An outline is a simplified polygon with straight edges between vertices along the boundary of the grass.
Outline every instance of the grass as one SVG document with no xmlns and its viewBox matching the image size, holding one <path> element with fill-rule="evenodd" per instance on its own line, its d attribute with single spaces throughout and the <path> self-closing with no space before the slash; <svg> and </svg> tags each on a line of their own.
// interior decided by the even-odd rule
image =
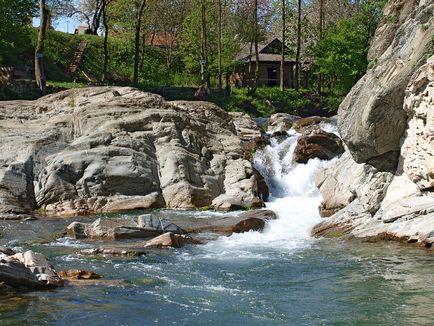
<svg viewBox="0 0 434 326">
<path fill-rule="evenodd" d="M 45 53 L 45 60 L 47 80 L 47 92 L 52 93 L 67 89 L 100 84 L 104 57 L 103 50 L 103 38 L 95 35 L 75 35 L 49 30 L 47 34 Z M 233 88 L 230 94 L 220 94 L 217 90 L 213 90 L 208 100 L 218 105 L 229 112 L 244 112 L 254 117 L 265 117 L 278 112 L 298 114 L 303 110 L 309 108 L 326 108 L 323 113 L 336 112 L 342 98 L 333 95 L 321 96 L 316 96 L 314 90 L 300 90 L 288 89 L 282 92 L 277 88 L 258 88 L 255 95 L 249 95 L 246 88 Z M 197 83 L 196 76 L 190 76 L 185 74 L 180 67 L 174 67 L 173 72 L 167 73 L 164 63 L 165 59 L 164 50 L 153 47 L 146 47 L 143 64 L 139 78 L 140 82 L 139 89 L 160 94 L 168 100 L 195 100 L 194 95 Z M 110 57 L 108 69 L 109 73 L 108 78 L 104 84 L 111 85 L 131 85 L 131 81 L 133 62 L 133 42 L 125 39 L 113 38 L 109 40 L 109 51 Z M 32 65 L 37 34 L 37 29 L 30 29 L 29 34 L 31 41 L 20 47 L 20 55 L 15 56 L 8 65 L 20 67 Z M 75 74 L 71 76 L 66 74 L 66 70 L 72 59 L 74 53 L 81 40 L 85 40 L 88 44 Z M 41 95 L 37 93 L 27 94 L 19 94 L 12 86 L 0 87 L 0 100 L 15 99 L 35 99 Z M 169 87 L 163 85 L 174 85 Z"/>
</svg>

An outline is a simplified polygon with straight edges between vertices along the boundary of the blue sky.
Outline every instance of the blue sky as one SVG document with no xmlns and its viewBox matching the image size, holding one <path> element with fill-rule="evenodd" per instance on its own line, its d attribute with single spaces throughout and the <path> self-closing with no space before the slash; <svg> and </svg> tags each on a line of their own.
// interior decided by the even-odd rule
<svg viewBox="0 0 434 326">
<path fill-rule="evenodd" d="M 79 24 L 80 26 L 80 22 L 74 18 L 61 17 L 53 22 L 53 26 L 55 30 L 65 32 L 74 33 L 75 29 Z M 39 25 L 40 19 L 38 18 L 33 18 L 33 26 L 38 27 Z"/>
</svg>

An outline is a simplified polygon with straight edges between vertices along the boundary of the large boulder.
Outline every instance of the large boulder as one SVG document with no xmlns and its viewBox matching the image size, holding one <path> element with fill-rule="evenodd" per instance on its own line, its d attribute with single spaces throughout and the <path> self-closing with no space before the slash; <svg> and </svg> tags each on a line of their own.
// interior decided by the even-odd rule
<svg viewBox="0 0 434 326">
<path fill-rule="evenodd" d="M 258 172 L 252 167 L 251 163 L 245 160 L 241 160 L 225 168 L 225 176 L 223 185 L 226 192 L 217 197 L 213 200 L 211 205 L 214 209 L 222 211 L 243 209 L 246 208 L 259 208 L 264 205 L 263 201 L 258 191 Z"/>
<path fill-rule="evenodd" d="M 138 217 L 136 219 L 126 218 L 99 218 L 92 223 L 88 223 L 72 222 L 67 228 L 67 236 L 76 239 L 83 239 L 87 238 L 95 240 L 103 239 L 110 240 L 145 238 L 149 238 L 167 232 L 172 232 L 178 234 L 186 233 L 180 227 L 166 220 L 162 219 L 150 214 L 146 214 Z"/>
<path fill-rule="evenodd" d="M 35 101 L 8 101 L 0 103 L 0 152 L 0 214 L 25 214 L 39 208 L 47 214 L 66 215 L 82 215 L 91 213 L 164 207 L 175 208 L 189 208 L 209 206 L 215 198 L 228 193 L 242 205 L 250 205 L 251 201 L 260 201 L 256 180 L 251 163 L 245 159 L 245 151 L 235 129 L 232 117 L 214 104 L 203 102 L 166 102 L 162 97 L 127 87 L 90 87 L 81 89 L 74 89 L 43 97 Z M 234 187 L 238 187 L 239 191 L 234 193 Z"/>
<path fill-rule="evenodd" d="M 374 239 L 374 240 L 393 239 L 430 247 L 434 244 L 434 195 L 433 191 L 434 157 L 434 150 L 432 136 L 434 128 L 434 55 L 413 76 L 405 92 L 404 109 L 408 113 L 407 129 L 401 141 L 400 157 L 396 171 L 381 171 L 369 164 L 363 163 L 357 164 L 347 152 L 333 165 L 317 174 L 317 183 L 323 195 L 324 199 L 320 209 L 328 215 L 337 212 L 314 228 L 313 234 L 317 236 L 340 233 L 347 233 L 353 236 Z"/>
<path fill-rule="evenodd" d="M 407 114 L 403 106 L 405 90 L 415 70 L 423 64 L 432 46 L 432 36 L 434 32 L 434 21 L 432 13 L 434 9 L 434 3 L 430 1 L 402 0 L 389 0 L 384 9 L 384 15 L 377 30 L 369 52 L 370 68 L 352 89 L 341 105 L 338 112 L 338 124 L 339 132 L 356 162 L 360 163 L 367 162 L 374 165 L 386 159 L 393 160 L 396 168 L 401 138 L 406 130 L 407 120 Z"/>
<path fill-rule="evenodd" d="M 318 171 L 315 177 L 315 183 L 322 193 L 323 199 L 319 208 L 321 216 L 326 217 L 330 216 L 349 205 L 354 199 L 359 199 L 364 211 L 370 212 L 370 214 L 374 214 L 379 210 L 388 188 L 394 176 L 391 172 L 383 172 L 370 165 L 356 163 L 347 151 L 336 161 L 323 170 Z"/>
<path fill-rule="evenodd" d="M 27 251 L 23 253 L 15 253 L 11 255 L 12 251 L 4 251 L 0 253 L 0 283 L 3 282 L 7 285 L 15 287 L 46 288 L 58 287 L 63 285 L 62 279 L 58 275 L 51 264 L 48 261 L 44 255 L 30 251 Z"/>
<path fill-rule="evenodd" d="M 342 142 L 340 138 L 334 134 L 321 130 L 317 130 L 305 135 L 303 135 L 298 138 L 296 147 L 294 153 L 294 161 L 298 163 L 307 163 L 310 159 L 314 158 L 318 158 L 324 160 L 329 160 L 343 153 L 344 149 Z"/>
</svg>

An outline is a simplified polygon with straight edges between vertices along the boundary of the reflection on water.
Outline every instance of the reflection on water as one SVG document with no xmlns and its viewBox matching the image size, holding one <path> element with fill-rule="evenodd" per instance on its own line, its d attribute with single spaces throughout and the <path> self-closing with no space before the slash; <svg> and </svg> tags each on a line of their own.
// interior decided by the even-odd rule
<svg viewBox="0 0 434 326">
<path fill-rule="evenodd" d="M 27 325 L 58 324 L 79 325 L 83 324 L 102 325 L 145 325 L 153 323 L 172 323 L 186 325 L 211 323 L 217 325 L 237 324 L 270 325 L 379 325 L 399 324 L 432 325 L 434 321 L 434 309 L 431 304 L 434 299 L 434 257 L 429 251 L 391 243 L 376 244 L 357 242 L 341 242 L 337 240 L 321 240 L 308 247 L 290 252 L 282 250 L 260 249 L 248 255 L 230 260 L 227 255 L 217 256 L 208 246 L 199 246 L 178 250 L 165 250 L 162 255 L 155 252 L 141 258 L 84 258 L 73 253 L 63 254 L 64 247 L 53 244 L 44 246 L 58 269 L 80 268 L 94 271 L 113 281 L 103 285 L 73 286 L 46 292 L 33 292 L 0 296 L 0 311 L 1 325 Z"/>
<path fill-rule="evenodd" d="M 151 251 L 145 256 L 134 258 L 85 257 L 78 254 L 79 250 L 113 243 L 92 242 L 58 239 L 59 235 L 73 219 L 56 219 L 27 222 L 0 222 L 0 245 L 12 246 L 18 249 L 32 249 L 47 255 L 58 270 L 75 269 L 91 270 L 103 276 L 103 281 L 48 291 L 16 294 L 0 294 L 0 325 L 138 325 L 161 324 L 196 325 L 434 325 L 434 257 L 430 252 L 411 247 L 402 247 L 395 243 L 342 242 L 338 240 L 314 240 L 309 237 L 310 228 L 320 220 L 317 209 L 321 198 L 313 183 L 313 173 L 327 162 L 312 159 L 305 165 L 293 165 L 292 156 L 297 135 L 294 131 L 285 142 L 273 141 L 255 156 L 256 167 L 266 175 L 273 197 L 267 206 L 278 213 L 279 219 L 268 223 L 263 233 L 251 232 L 225 237 L 213 236 L 215 240 L 203 245 L 183 248 Z M 206 219 L 228 217 L 239 213 L 219 213 L 192 211 L 159 210 L 154 213 L 186 228 Z M 80 218 L 81 222 L 92 222 L 96 217 Z M 129 218 L 133 215 L 123 214 L 110 216 Z"/>
</svg>

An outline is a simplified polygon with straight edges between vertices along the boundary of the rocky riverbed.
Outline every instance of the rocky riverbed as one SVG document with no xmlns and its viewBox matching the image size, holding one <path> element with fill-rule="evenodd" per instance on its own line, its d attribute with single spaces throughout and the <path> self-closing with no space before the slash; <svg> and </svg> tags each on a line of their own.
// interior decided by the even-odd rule
<svg viewBox="0 0 434 326">
<path fill-rule="evenodd" d="M 331 216 L 312 230 L 315 236 L 339 233 L 357 237 L 376 239 L 392 239 L 431 247 L 434 241 L 434 56 L 430 56 L 434 32 L 433 3 L 423 0 L 417 4 L 412 1 L 389 1 L 385 9 L 385 14 L 399 16 L 400 24 L 389 24 L 386 15 L 377 31 L 369 56 L 374 64 L 352 90 L 340 106 L 338 116 L 338 129 L 346 146 L 346 153 L 331 166 L 318 174 L 316 182 L 324 197 L 320 209 L 323 216 Z M 428 29 L 420 28 L 427 23 Z"/>
<path fill-rule="evenodd" d="M 216 271 L 208 267 L 216 263 L 221 278 L 232 279 L 228 293 L 242 296 L 248 307 L 244 313 L 264 322 L 278 323 L 289 318 L 274 305 L 271 316 L 252 313 L 252 307 L 273 303 L 274 296 L 294 287 L 273 284 L 273 291 L 257 302 L 238 293 L 265 291 L 245 283 L 260 282 L 265 288 L 270 275 L 281 274 L 295 266 L 303 271 L 323 268 L 324 263 L 315 248 L 325 248 L 327 259 L 340 240 L 316 242 L 311 236 L 345 239 L 358 238 L 371 241 L 397 240 L 432 249 L 434 241 L 434 56 L 429 57 L 434 32 L 433 3 L 426 1 L 389 0 L 385 13 L 398 18 L 399 24 L 393 24 L 384 17 L 370 49 L 371 66 L 340 106 L 337 118 L 298 117 L 283 113 L 271 116 L 267 124 L 259 126 L 245 113 L 228 113 L 208 102 L 165 101 L 162 97 L 127 87 L 91 87 L 66 91 L 43 97 L 36 101 L 0 102 L 0 295 L 8 298 L 31 289 L 45 289 L 55 298 L 66 281 L 77 290 L 87 280 L 98 289 L 114 286 L 128 303 L 128 291 L 141 298 L 149 291 L 180 316 L 183 310 L 172 307 L 177 304 L 190 313 L 207 315 L 216 303 L 215 294 L 221 284 L 213 285 Z M 320 302 L 330 294 L 338 298 L 339 287 L 330 292 L 321 280 L 328 279 L 328 271 L 321 271 L 321 279 L 308 276 L 321 285 Z M 190 283 L 200 303 L 181 290 L 182 299 L 170 297 L 170 289 Z M 367 254 L 351 254 L 344 259 L 335 259 L 337 263 L 357 268 Z M 203 281 L 213 288 L 211 295 L 201 295 Z M 157 261 L 157 277 L 150 276 L 147 268 Z M 312 322 L 338 320 L 322 315 Z M 313 289 L 301 284 L 301 297 Z M 400 296 L 397 290 L 392 305 L 401 305 Z M 398 322 L 400 317 L 370 320 Z M 249 318 L 230 318 L 230 322 L 247 322 Z M 390 264 L 383 264 L 384 254 L 376 266 L 392 268 Z M 233 266 L 253 274 L 248 276 L 239 273 Z M 167 274 L 163 264 L 170 264 L 170 273 L 181 277 Z M 433 266 L 432 257 L 419 253 Z M 298 259 L 306 255 L 307 267 Z M 388 274 L 378 273 L 385 279 L 389 281 Z M 352 315 L 351 308 L 343 320 Z M 351 297 L 345 303 L 352 307 Z"/>
</svg>

